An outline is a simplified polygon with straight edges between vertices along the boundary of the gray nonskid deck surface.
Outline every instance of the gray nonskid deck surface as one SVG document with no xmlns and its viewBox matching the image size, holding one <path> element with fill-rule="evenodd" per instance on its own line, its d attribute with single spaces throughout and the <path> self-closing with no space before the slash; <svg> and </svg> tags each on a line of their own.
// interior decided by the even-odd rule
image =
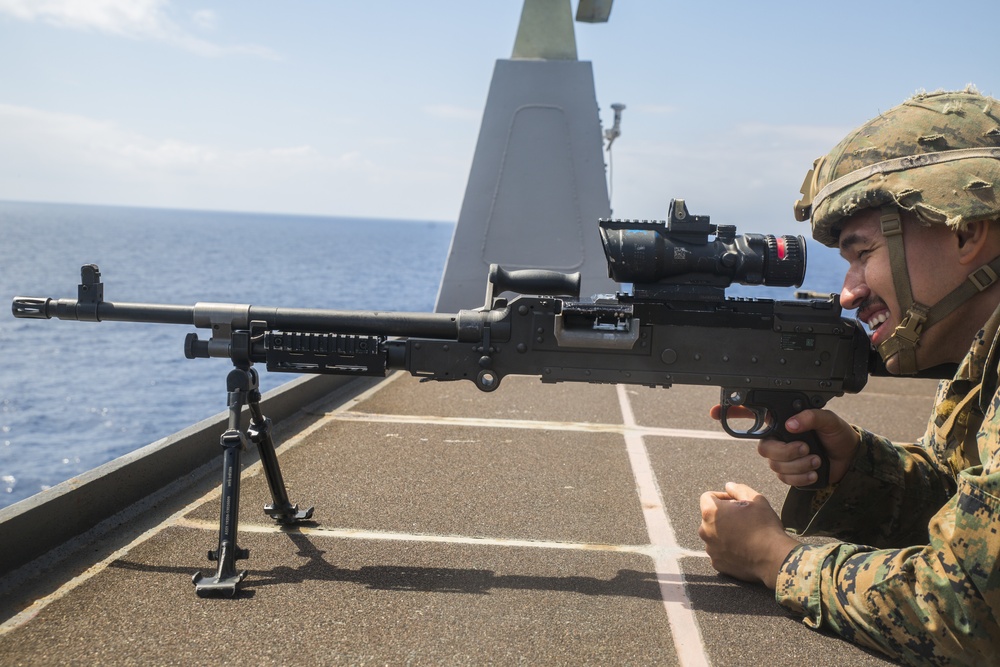
<svg viewBox="0 0 1000 667">
<path fill-rule="evenodd" d="M 719 390 L 694 388 L 658 389 L 588 385 L 544 385 L 535 380 L 507 377 L 498 391 L 484 395 L 468 383 L 424 383 L 398 376 L 345 405 L 332 405 L 304 431 L 287 436 L 278 453 L 293 502 L 316 506 L 315 520 L 300 529 L 280 529 L 260 512 L 269 495 L 257 465 L 244 474 L 239 545 L 250 549 L 250 559 L 238 563 L 250 571 L 236 599 L 202 599 L 195 596 L 190 574 L 213 569 L 204 556 L 216 539 L 219 494 L 212 492 L 6 623 L 0 636 L 0 664 L 373 664 L 717 664 L 883 664 L 880 658 L 810 630 L 780 608 L 767 590 L 716 575 L 697 536 L 699 494 L 733 480 L 752 484 L 779 506 L 783 492 L 749 442 L 730 439 L 706 415 Z M 935 384 L 924 381 L 874 380 L 864 394 L 837 399 L 831 406 L 858 424 L 882 424 L 885 436 L 912 440 L 921 434 Z"/>
</svg>

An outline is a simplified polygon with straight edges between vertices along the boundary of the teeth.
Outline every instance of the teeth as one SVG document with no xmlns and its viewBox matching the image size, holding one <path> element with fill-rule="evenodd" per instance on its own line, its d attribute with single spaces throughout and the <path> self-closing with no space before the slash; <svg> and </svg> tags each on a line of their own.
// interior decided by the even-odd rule
<svg viewBox="0 0 1000 667">
<path fill-rule="evenodd" d="M 870 319 L 867 323 L 870 329 L 874 329 L 878 326 L 886 321 L 888 317 L 887 313 L 883 312 Z"/>
</svg>

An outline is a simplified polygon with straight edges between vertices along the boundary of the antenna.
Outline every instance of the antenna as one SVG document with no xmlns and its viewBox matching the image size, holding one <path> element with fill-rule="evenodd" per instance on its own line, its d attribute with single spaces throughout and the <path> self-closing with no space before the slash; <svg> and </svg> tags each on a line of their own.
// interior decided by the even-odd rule
<svg viewBox="0 0 1000 667">
<path fill-rule="evenodd" d="M 613 158 L 611 150 L 612 145 L 616 138 L 621 135 L 621 117 L 626 105 L 622 103 L 614 103 L 610 106 L 614 112 L 614 119 L 612 127 L 604 131 L 604 137 L 607 142 L 608 161 L 609 201 L 609 206 L 613 197 Z"/>
<path fill-rule="evenodd" d="M 626 105 L 621 103 L 614 103 L 610 106 L 614 112 L 614 118 L 612 127 L 604 132 L 604 138 L 608 141 L 607 149 L 610 153 L 611 146 L 615 139 L 621 135 L 621 128 L 620 130 L 622 111 L 626 109 Z"/>
</svg>

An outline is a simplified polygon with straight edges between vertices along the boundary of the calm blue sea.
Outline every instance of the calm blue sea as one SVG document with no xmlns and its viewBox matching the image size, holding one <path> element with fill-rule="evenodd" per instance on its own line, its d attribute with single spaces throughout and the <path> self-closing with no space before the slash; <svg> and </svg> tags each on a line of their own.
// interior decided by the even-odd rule
<svg viewBox="0 0 1000 667">
<path fill-rule="evenodd" d="M 186 327 L 129 323 L 87 323 L 14 319 L 7 308 L 14 296 L 75 298 L 80 265 L 91 262 L 100 265 L 107 300 L 192 305 L 201 300 L 292 307 L 432 311 L 454 224 L 404 221 L 0 202 L 0 507 L 4 507 L 224 410 L 227 359 L 185 359 L 182 353 Z M 839 291 L 842 268 L 836 254 L 810 243 L 808 278 L 803 288 L 824 292 Z M 790 299 L 792 290 L 733 287 L 730 295 Z M 261 370 L 262 389 L 268 390 L 295 377 Z"/>
</svg>

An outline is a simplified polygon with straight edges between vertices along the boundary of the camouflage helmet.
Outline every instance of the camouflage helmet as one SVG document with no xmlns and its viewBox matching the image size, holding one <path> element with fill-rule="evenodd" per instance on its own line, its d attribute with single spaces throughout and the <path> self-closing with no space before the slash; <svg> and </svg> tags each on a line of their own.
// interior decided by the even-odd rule
<svg viewBox="0 0 1000 667">
<path fill-rule="evenodd" d="M 796 218 L 801 221 L 811 219 L 814 239 L 835 248 L 842 220 L 861 210 L 891 205 L 913 212 L 925 223 L 946 224 L 956 228 L 964 223 L 1000 217 L 1000 101 L 980 94 L 971 86 L 963 91 L 919 94 L 868 122 L 847 136 L 827 155 L 817 160 L 803 183 L 803 198 L 795 203 Z"/>
</svg>

